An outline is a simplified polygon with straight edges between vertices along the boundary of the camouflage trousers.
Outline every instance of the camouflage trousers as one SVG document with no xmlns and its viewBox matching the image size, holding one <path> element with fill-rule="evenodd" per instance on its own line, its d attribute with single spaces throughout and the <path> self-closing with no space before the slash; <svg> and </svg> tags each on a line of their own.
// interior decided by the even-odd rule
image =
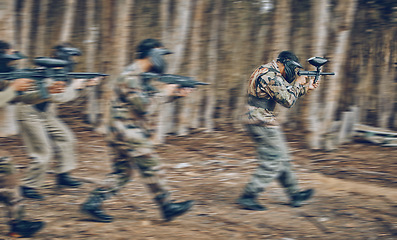
<svg viewBox="0 0 397 240">
<path fill-rule="evenodd" d="M 0 202 L 4 203 L 6 207 L 7 213 L 7 217 L 11 220 L 18 220 L 22 219 L 23 215 L 23 207 L 21 203 L 23 198 L 21 197 L 18 183 L 14 167 L 9 158 L 5 157 L 0 157 Z"/>
<path fill-rule="evenodd" d="M 101 185 L 90 194 L 104 200 L 108 199 L 119 192 L 122 187 L 132 179 L 133 175 L 134 169 L 138 170 L 144 182 L 148 187 L 150 191 L 155 197 L 162 196 L 162 200 L 167 201 L 168 191 L 166 188 L 164 178 L 164 173 L 159 162 L 159 158 L 154 151 L 152 142 L 151 141 L 145 132 L 145 129 L 135 127 L 121 122 L 112 125 L 108 141 L 109 145 L 112 149 L 114 154 L 112 165 L 113 170 L 101 184 Z"/>
<path fill-rule="evenodd" d="M 76 168 L 76 159 L 74 146 L 75 142 L 75 138 L 73 133 L 66 124 L 61 121 L 53 112 L 41 112 L 37 110 L 32 106 L 28 105 L 18 105 L 17 117 L 24 143 L 27 148 L 28 153 L 31 158 L 31 162 L 25 178 L 23 180 L 23 185 L 29 187 L 36 188 L 41 187 L 45 179 L 46 172 L 50 164 L 50 162 L 54 157 L 56 164 L 54 169 L 56 173 L 66 173 Z"/>
<path fill-rule="evenodd" d="M 245 185 L 244 193 L 251 195 L 256 195 L 265 190 L 268 185 L 276 178 L 285 189 L 287 194 L 290 195 L 298 191 L 297 182 L 295 177 L 292 171 L 292 167 L 290 162 L 290 158 L 286 141 L 284 135 L 279 127 L 267 127 L 255 125 L 246 125 L 246 128 L 257 145 L 256 147 L 259 166 L 253 174 L 249 182 Z"/>
</svg>

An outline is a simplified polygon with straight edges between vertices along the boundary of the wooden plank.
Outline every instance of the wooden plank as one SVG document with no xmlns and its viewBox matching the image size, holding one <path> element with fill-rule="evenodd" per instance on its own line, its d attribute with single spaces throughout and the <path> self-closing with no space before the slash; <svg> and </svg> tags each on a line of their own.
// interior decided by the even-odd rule
<svg viewBox="0 0 397 240">
<path fill-rule="evenodd" d="M 397 137 L 397 132 L 396 132 L 386 129 L 375 127 L 370 126 L 361 124 L 355 124 L 354 129 L 354 131 L 358 132 L 371 133 L 375 134 L 380 135 L 390 136 Z"/>
<path fill-rule="evenodd" d="M 354 137 L 360 139 L 384 146 L 390 147 L 397 146 L 397 132 L 396 132 L 386 129 L 374 127 L 360 124 L 356 124 L 354 130 Z"/>
</svg>

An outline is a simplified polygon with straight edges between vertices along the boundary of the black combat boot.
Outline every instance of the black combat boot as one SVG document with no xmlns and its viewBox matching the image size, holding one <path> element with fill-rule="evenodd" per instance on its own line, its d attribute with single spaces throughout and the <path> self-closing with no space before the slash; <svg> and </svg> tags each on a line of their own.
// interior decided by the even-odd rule
<svg viewBox="0 0 397 240">
<path fill-rule="evenodd" d="M 45 198 L 38 192 L 38 191 L 33 188 L 24 186 L 21 186 L 21 193 L 23 197 L 28 198 L 36 199 L 37 200 L 41 200 Z"/>
<path fill-rule="evenodd" d="M 22 238 L 20 237 L 26 238 L 31 236 L 37 232 L 44 227 L 45 223 L 41 221 L 34 221 L 18 220 L 14 220 L 9 222 L 10 227 L 10 231 L 8 234 L 9 236 L 13 237 Z"/>
<path fill-rule="evenodd" d="M 242 195 L 237 199 L 237 203 L 244 209 L 251 210 L 262 211 L 266 210 L 266 207 L 257 202 L 256 195 L 254 194 L 246 194 L 246 193 Z"/>
<path fill-rule="evenodd" d="M 294 207 L 300 207 L 302 201 L 305 201 L 310 199 L 314 193 L 314 189 L 309 189 L 305 190 L 297 192 L 296 193 L 291 195 L 291 198 L 290 205 Z"/>
<path fill-rule="evenodd" d="M 71 178 L 67 172 L 65 173 L 61 173 L 57 175 L 57 182 L 58 186 L 63 187 L 69 187 L 76 188 L 80 186 L 81 184 L 82 183 L 78 181 Z"/>
<path fill-rule="evenodd" d="M 187 201 L 176 203 L 167 203 L 162 206 L 161 206 L 163 218 L 166 220 L 164 221 L 170 221 L 174 218 L 183 214 L 186 212 L 193 206 L 194 202 L 195 201 L 190 200 L 188 201 Z"/>
<path fill-rule="evenodd" d="M 83 203 L 80 209 L 80 211 L 84 214 L 89 216 L 100 222 L 111 222 L 113 221 L 113 217 L 109 215 L 108 215 L 101 209 L 102 201 L 100 197 L 93 195 L 91 195 L 87 200 L 87 201 Z"/>
<path fill-rule="evenodd" d="M 158 195 L 155 199 L 155 201 L 159 204 L 162 215 L 165 221 L 170 221 L 174 219 L 174 218 L 183 214 L 189 210 L 193 206 L 194 202 L 192 200 L 181 202 L 176 203 L 167 201 L 166 199 L 168 194 L 160 194 L 162 195 Z"/>
</svg>

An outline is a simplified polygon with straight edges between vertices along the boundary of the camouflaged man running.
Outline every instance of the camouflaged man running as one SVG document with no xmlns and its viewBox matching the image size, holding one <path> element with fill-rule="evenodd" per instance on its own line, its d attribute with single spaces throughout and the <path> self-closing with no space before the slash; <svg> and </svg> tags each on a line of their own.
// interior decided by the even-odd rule
<svg viewBox="0 0 397 240">
<path fill-rule="evenodd" d="M 302 201 L 308 200 L 315 191 L 311 189 L 300 191 L 295 177 L 291 168 L 290 158 L 286 142 L 279 124 L 276 119 L 274 111 L 276 104 L 278 103 L 285 107 L 290 108 L 296 103 L 297 99 L 307 93 L 308 89 L 313 89 L 318 86 L 313 86 L 311 81 L 307 81 L 305 76 L 297 77 L 296 70 L 302 68 L 297 57 L 292 52 L 284 51 L 279 54 L 277 59 L 256 69 L 252 74 L 248 82 L 248 98 L 247 111 L 243 119 L 245 125 L 247 129 L 257 146 L 257 153 L 259 162 L 259 166 L 245 187 L 242 194 L 236 201 L 242 208 L 250 210 L 265 210 L 266 207 L 257 202 L 258 195 L 265 190 L 268 185 L 276 178 L 285 189 L 287 194 L 290 198 L 290 204 L 295 207 L 299 207 Z"/>
<path fill-rule="evenodd" d="M 103 182 L 102 186 L 92 191 L 90 195 L 81 208 L 82 212 L 98 221 L 105 222 L 113 222 L 113 217 L 105 213 L 101 208 L 102 202 L 116 194 L 132 177 L 135 165 L 154 198 L 154 201 L 159 205 L 163 218 L 168 221 L 188 211 L 193 206 L 193 201 L 188 201 L 176 203 L 170 201 L 170 194 L 165 185 L 158 156 L 155 152 L 150 138 L 151 134 L 150 120 L 153 112 L 165 102 L 171 101 L 176 97 L 186 96 L 190 90 L 181 88 L 174 84 L 163 84 L 161 91 L 155 91 L 154 87 L 150 85 L 149 80 L 142 77 L 141 73 L 147 72 L 164 73 L 165 69 L 165 61 L 161 55 L 172 53 L 162 47 L 161 43 L 154 39 L 145 39 L 137 47 L 138 60 L 126 67 L 115 85 L 115 98 L 112 102 L 111 115 L 108 138 L 108 142 L 115 155 L 112 164 L 113 171 Z"/>
</svg>

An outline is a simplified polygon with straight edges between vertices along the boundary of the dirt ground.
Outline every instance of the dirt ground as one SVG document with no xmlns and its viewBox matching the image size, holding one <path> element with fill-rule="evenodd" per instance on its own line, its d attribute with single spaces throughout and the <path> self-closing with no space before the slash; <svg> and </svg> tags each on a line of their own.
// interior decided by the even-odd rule
<svg viewBox="0 0 397 240">
<path fill-rule="evenodd" d="M 267 206 L 268 210 L 262 212 L 239 209 L 235 202 L 243 187 L 256 167 L 254 147 L 250 139 L 244 132 L 235 132 L 218 130 L 212 133 L 196 132 L 184 137 L 170 136 L 165 144 L 156 147 L 167 172 L 167 182 L 176 201 L 195 199 L 195 205 L 191 211 L 171 222 L 163 222 L 157 208 L 141 181 L 138 175 L 116 196 L 105 202 L 104 206 L 107 213 L 113 215 L 116 220 L 112 223 L 102 223 L 90 221 L 79 213 L 78 208 L 96 184 L 87 182 L 79 189 L 57 189 L 54 184 L 54 175 L 50 172 L 42 192 L 46 198 L 42 201 L 25 200 L 27 218 L 43 219 L 46 223 L 46 227 L 31 239 L 90 239 L 106 240 L 187 239 L 192 240 L 275 239 L 279 240 L 322 239 L 326 240 L 359 239 L 397 239 L 397 148 L 376 146 L 368 143 L 352 143 L 344 145 L 334 152 L 312 151 L 306 150 L 300 142 L 302 137 L 299 133 L 286 132 L 293 158 L 296 173 L 302 188 L 315 188 L 315 197 L 300 208 L 292 208 L 287 205 L 288 200 L 281 187 L 275 182 L 260 197 L 260 202 Z M 78 140 L 79 166 L 72 174 L 77 177 L 101 180 L 110 170 L 109 151 L 101 135 L 92 131 L 89 125 L 83 122 L 82 113 L 72 107 L 60 107 L 60 113 L 76 134 Z M 0 138 L 1 146 L 9 151 L 21 173 L 26 170 L 26 154 L 20 138 L 17 136 L 9 138 Z M 5 234 L 8 230 L 4 213 L 0 218 L 0 239 L 8 239 Z"/>
</svg>

